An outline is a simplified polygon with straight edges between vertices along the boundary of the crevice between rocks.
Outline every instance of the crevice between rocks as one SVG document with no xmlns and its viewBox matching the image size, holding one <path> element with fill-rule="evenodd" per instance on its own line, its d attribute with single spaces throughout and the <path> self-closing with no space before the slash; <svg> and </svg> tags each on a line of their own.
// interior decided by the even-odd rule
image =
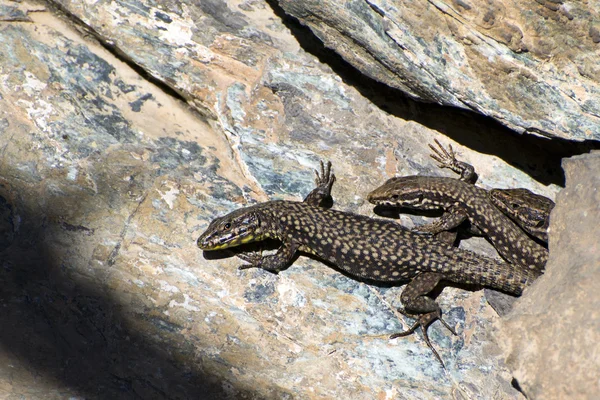
<svg viewBox="0 0 600 400">
<path fill-rule="evenodd" d="M 307 27 L 303 25 L 295 18 L 285 13 L 276 0 L 266 0 L 266 2 L 298 41 L 303 50 L 313 55 L 321 62 L 329 66 L 347 84 L 353 87 L 375 105 L 384 111 L 401 119 L 413 121 L 444 134 L 465 146 L 481 153 L 495 155 L 544 184 L 556 184 L 564 187 L 564 176 L 560 163 L 563 158 L 588 152 L 593 149 L 600 149 L 600 141 L 573 142 L 565 139 L 554 138 L 550 140 L 541 132 L 525 131 L 520 134 L 506 127 L 496 120 L 473 111 L 414 100 L 401 91 L 386 85 L 363 74 L 334 51 L 326 48 L 322 41 Z M 154 76 L 142 66 L 133 60 L 109 39 L 105 37 L 57 2 L 48 0 L 49 9 L 70 21 L 76 28 L 92 37 L 113 56 L 130 67 L 141 77 L 155 86 L 166 94 L 189 105 L 204 122 L 218 119 L 210 110 L 205 110 L 193 98 L 189 98 L 168 83 Z M 255 180 L 247 174 L 238 157 L 234 156 L 244 175 L 254 187 Z M 234 143 L 227 138 L 232 151 L 235 155 Z"/>
<path fill-rule="evenodd" d="M 299 43 L 303 50 L 313 55 L 322 63 L 327 65 L 341 78 L 344 83 L 354 88 L 381 110 L 402 119 L 416 122 L 430 129 L 435 130 L 469 148 L 480 153 L 497 156 L 545 185 L 554 184 L 564 187 L 565 179 L 561 164 L 563 158 L 585 153 L 595 149 L 600 149 L 600 141 L 590 140 L 576 142 L 560 138 L 549 139 L 541 132 L 526 131 L 519 133 L 510 129 L 494 118 L 469 110 L 415 100 L 399 90 L 395 89 L 365 75 L 333 50 L 328 48 L 324 44 L 310 29 L 294 17 L 287 14 L 276 0 L 265 0 Z"/>
<path fill-rule="evenodd" d="M 57 15 L 71 22 L 74 28 L 90 36 L 94 39 L 106 50 L 116 58 L 127 65 L 143 79 L 149 82 L 167 95 L 190 105 L 205 123 L 209 119 L 209 115 L 203 114 L 199 108 L 191 103 L 193 99 L 188 99 L 180 92 L 175 88 L 164 81 L 154 76 L 141 65 L 137 63 L 109 39 L 104 36 L 60 4 L 51 0 L 47 0 L 49 11 L 53 12 Z"/>
</svg>

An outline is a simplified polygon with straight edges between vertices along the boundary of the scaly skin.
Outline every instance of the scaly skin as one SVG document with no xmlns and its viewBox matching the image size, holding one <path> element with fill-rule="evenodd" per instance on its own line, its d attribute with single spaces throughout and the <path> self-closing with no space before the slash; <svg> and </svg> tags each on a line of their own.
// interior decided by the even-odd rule
<svg viewBox="0 0 600 400">
<path fill-rule="evenodd" d="M 334 177 L 330 176 L 317 177 L 319 187 L 309 194 L 304 202 L 284 201 L 271 201 L 239 209 L 212 221 L 206 230 L 197 240 L 198 247 L 206 251 L 224 249 L 269 238 L 281 241 L 281 246 L 275 254 L 264 256 L 254 253 L 241 253 L 241 258 L 251 263 L 241 268 L 257 267 L 275 273 L 288 266 L 297 251 L 309 253 L 334 265 L 351 276 L 375 282 L 397 283 L 410 281 L 400 297 L 407 312 L 418 315 L 418 320 L 412 328 L 392 337 L 403 336 L 413 332 L 418 325 L 422 327 L 426 341 L 440 361 L 427 336 L 427 326 L 441 315 L 439 306 L 433 299 L 427 296 L 441 280 L 462 284 L 469 284 L 488 287 L 517 295 L 540 274 L 534 271 L 527 270 L 448 245 L 426 235 L 411 232 L 395 222 L 323 208 L 317 206 L 325 196 L 329 195 Z"/>
<path fill-rule="evenodd" d="M 531 235 L 545 242 L 548 242 L 548 230 L 550 213 L 556 204 L 553 201 L 543 196 L 534 193 L 525 188 L 518 188 L 514 189 L 493 189 L 489 191 L 489 196 L 492 203 L 506 215 Z"/>
<path fill-rule="evenodd" d="M 500 254 L 509 262 L 532 270 L 543 270 L 548 256 L 547 250 L 529 237 L 492 203 L 487 191 L 474 185 L 474 169 L 468 164 L 457 161 L 451 148 L 447 151 L 436 141 L 441 150 L 431 147 L 435 153 L 431 156 L 441 163 L 440 167 L 449 168 L 461 175 L 461 179 L 425 176 L 409 176 L 392 178 L 368 195 L 368 200 L 372 203 L 378 205 L 402 207 L 424 210 L 437 210 L 442 209 L 446 212 L 438 222 L 416 228 L 421 232 L 437 233 L 454 228 L 468 218 L 472 224 L 486 235 Z"/>
</svg>

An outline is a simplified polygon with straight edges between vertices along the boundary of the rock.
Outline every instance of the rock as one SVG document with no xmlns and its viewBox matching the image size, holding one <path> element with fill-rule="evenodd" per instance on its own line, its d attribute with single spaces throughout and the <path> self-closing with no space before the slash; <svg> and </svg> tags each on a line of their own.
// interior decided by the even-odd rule
<svg viewBox="0 0 600 400">
<path fill-rule="evenodd" d="M 545 274 L 519 300 L 500 331 L 499 340 L 504 347 L 508 363 L 525 394 L 532 399 L 592 399 L 600 396 L 600 349 L 597 344 L 600 340 L 600 294 L 597 287 L 600 277 L 600 253 L 598 249 L 600 206 L 600 151 L 564 160 L 564 165 L 567 177 L 566 187 L 557 195 L 557 204 L 551 216 L 549 249 L 550 255 Z"/>
<path fill-rule="evenodd" d="M 448 369 L 443 371 L 419 335 L 391 341 L 386 337 L 413 322 L 395 313 L 402 287 L 374 287 L 350 279 L 315 260 L 302 256 L 278 276 L 257 270 L 237 271 L 238 259 L 214 259 L 198 250 L 194 241 L 214 217 L 253 202 L 276 198 L 299 199 L 313 187 L 313 169 L 322 159 L 332 160 L 338 180 L 334 190 L 335 208 L 374 215 L 364 196 L 388 177 L 398 174 L 444 174 L 429 157 L 427 144 L 435 138 L 454 145 L 462 159 L 475 164 L 483 187 L 525 187 L 553 198 L 560 180 L 559 157 L 545 150 L 548 143 L 488 134 L 497 130 L 488 122 L 459 117 L 457 142 L 415 122 L 403 120 L 405 100 L 384 99 L 394 113 L 384 112 L 362 86 L 357 90 L 315 56 L 305 52 L 273 10 L 262 1 L 228 3 L 216 0 L 196 4 L 101 1 L 93 3 L 61 1 L 61 12 L 28 13 L 33 23 L 5 22 L 0 25 L 0 282 L 0 341 L 2 345 L 0 383 L 5 394 L 36 399 L 73 397 L 88 398 L 384 398 L 479 397 L 521 398 L 489 329 L 497 318 L 482 293 L 447 287 L 439 297 L 446 318 L 460 333 L 455 338 L 436 322 L 429 332 Z M 410 101 L 407 106 L 441 128 L 447 119 Z M 494 255 L 486 241 L 469 240 L 464 246 Z M 399 221 L 408 226 L 424 222 L 420 216 L 402 215 Z M 18 2 L 25 15 L 35 6 Z"/>
<path fill-rule="evenodd" d="M 600 50 L 598 46 L 598 0 L 587 3 L 568 3 L 560 1 L 528 1 L 526 7 L 522 1 L 458 1 L 449 3 L 420 0 L 405 2 L 384 1 L 280 0 L 279 4 L 289 14 L 311 29 L 323 42 L 364 74 L 421 100 L 471 110 L 493 118 L 517 132 L 581 141 L 600 138 Z"/>
</svg>

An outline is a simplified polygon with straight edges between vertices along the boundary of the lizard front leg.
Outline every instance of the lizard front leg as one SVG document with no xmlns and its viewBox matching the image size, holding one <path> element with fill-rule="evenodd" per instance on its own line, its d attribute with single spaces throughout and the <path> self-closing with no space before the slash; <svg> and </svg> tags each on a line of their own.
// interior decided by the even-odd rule
<svg viewBox="0 0 600 400">
<path fill-rule="evenodd" d="M 447 231 L 457 227 L 458 226 L 467 219 L 468 215 L 462 208 L 458 207 L 451 207 L 438 219 L 435 222 L 418 226 L 412 229 L 414 231 L 420 233 L 429 233 L 434 235 L 444 231 Z"/>
<path fill-rule="evenodd" d="M 437 139 L 434 139 L 435 142 L 439 148 L 434 147 L 433 145 L 429 144 L 430 149 L 434 152 L 429 156 L 439 162 L 439 168 L 446 168 L 450 169 L 456 173 L 460 174 L 460 180 L 474 184 L 477 178 L 473 165 L 463 162 L 457 160 L 453 149 L 450 144 L 447 151 Z"/>
<path fill-rule="evenodd" d="M 299 246 L 293 242 L 283 242 L 281 246 L 277 250 L 275 254 L 264 256 L 263 257 L 262 252 L 247 252 L 235 254 L 244 261 L 250 262 L 237 268 L 241 270 L 252 268 L 260 268 L 273 273 L 277 273 L 285 268 L 289 265 Z"/>
<path fill-rule="evenodd" d="M 328 161 L 326 165 L 321 160 L 320 165 L 320 172 L 315 169 L 315 180 L 316 188 L 314 189 L 307 195 L 303 201 L 308 204 L 316 207 L 320 206 L 324 199 L 331 198 L 331 190 L 336 178 L 332 170 L 332 164 Z"/>
<path fill-rule="evenodd" d="M 264 269 L 271 272 L 278 272 L 288 265 L 298 248 L 298 246 L 284 242 L 274 255 L 262 256 L 263 250 L 255 251 L 238 252 L 234 255 L 250 264 L 240 266 L 239 269 L 247 269 L 255 267 Z M 331 197 L 331 190 L 336 178 L 332 170 L 332 165 L 330 161 L 325 164 L 321 160 L 320 165 L 320 172 L 315 169 L 315 181 L 316 187 L 307 195 L 303 201 L 308 204 L 319 207 L 326 198 Z"/>
<path fill-rule="evenodd" d="M 240 266 L 239 269 L 247 269 L 257 267 L 273 272 L 277 272 L 285 267 L 289 262 L 297 249 L 297 246 L 287 245 L 283 244 L 276 254 L 262 257 L 263 250 L 255 251 L 238 252 L 235 255 L 250 264 Z M 320 172 L 315 169 L 315 181 L 316 187 L 307 195 L 303 201 L 308 204 L 319 207 L 323 201 L 331 197 L 331 190 L 336 178 L 333 173 L 331 161 L 324 164 L 322 160 L 320 163 Z M 291 251 L 291 256 L 287 253 Z"/>
<path fill-rule="evenodd" d="M 417 226 L 411 229 L 413 232 L 430 234 L 435 236 L 436 239 L 442 242 L 450 245 L 454 244 L 457 238 L 457 231 L 451 232 L 451 230 L 457 227 L 467 219 L 467 214 L 461 207 L 453 207 L 446 211 L 439 219 L 434 222 Z"/>
</svg>

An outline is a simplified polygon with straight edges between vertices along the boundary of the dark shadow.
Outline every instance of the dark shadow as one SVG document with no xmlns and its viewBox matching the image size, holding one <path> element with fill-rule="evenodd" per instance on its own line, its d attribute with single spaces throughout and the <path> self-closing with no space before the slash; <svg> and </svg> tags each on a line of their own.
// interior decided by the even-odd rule
<svg viewBox="0 0 600 400">
<path fill-rule="evenodd" d="M 71 229 L 55 221 L 50 210 L 29 210 L 0 184 L 0 311 L 0 345 L 7 356 L 43 381 L 56 382 L 54 386 L 71 388 L 87 399 L 223 399 L 238 391 L 240 399 L 258 398 L 252 393 L 239 388 L 226 388 L 222 377 L 214 376 L 201 355 L 203 345 L 198 338 L 181 334 L 182 327 L 170 322 L 159 313 L 141 304 L 133 304 L 132 309 L 110 297 L 107 288 L 102 285 L 102 274 L 111 274 L 110 268 L 87 268 L 83 265 L 65 265 L 71 263 L 84 262 L 85 257 L 64 256 L 71 251 L 66 244 L 64 248 L 51 247 L 46 244 L 61 235 L 66 243 L 78 242 L 72 235 L 86 235 L 80 240 L 95 240 L 93 230 Z M 186 345 L 186 339 L 195 343 Z M 61 251 L 61 256 L 52 252 Z"/>
<path fill-rule="evenodd" d="M 212 260 L 233 257 L 240 253 L 255 253 L 263 251 L 272 251 L 276 250 L 281 246 L 281 242 L 273 239 L 266 239 L 266 240 L 244 244 L 231 248 L 220 250 L 203 251 L 203 257 L 207 260 Z"/>
<path fill-rule="evenodd" d="M 527 399 L 529 397 L 524 392 L 521 387 L 519 383 L 516 378 L 513 378 L 511 382 L 512 387 L 518 391 Z"/>
<path fill-rule="evenodd" d="M 478 152 L 497 156 L 513 166 L 523 171 L 543 184 L 556 184 L 564 187 L 564 175 L 561 165 L 562 158 L 585 153 L 595 149 L 600 149 L 600 141 L 589 140 L 580 143 L 556 138 L 551 139 L 531 134 L 520 134 L 502 125 L 492 118 L 468 110 L 417 101 L 400 91 L 368 77 L 355 68 L 334 51 L 325 47 L 323 43 L 316 37 L 308 27 L 304 26 L 296 19 L 286 14 L 275 0 L 266 0 L 274 12 L 284 23 L 298 41 L 303 49 L 318 58 L 320 62 L 329 66 L 347 84 L 355 88 L 365 97 L 384 111 L 402 119 L 414 121 L 449 137 L 465 146 Z"/>
<path fill-rule="evenodd" d="M 399 219 L 401 214 L 402 215 L 406 214 L 416 216 L 422 216 L 434 218 L 442 216 L 444 212 L 443 209 L 435 210 L 420 210 L 409 208 L 397 207 L 389 206 L 377 205 L 373 207 L 373 212 L 379 216 L 392 219 Z"/>
</svg>

